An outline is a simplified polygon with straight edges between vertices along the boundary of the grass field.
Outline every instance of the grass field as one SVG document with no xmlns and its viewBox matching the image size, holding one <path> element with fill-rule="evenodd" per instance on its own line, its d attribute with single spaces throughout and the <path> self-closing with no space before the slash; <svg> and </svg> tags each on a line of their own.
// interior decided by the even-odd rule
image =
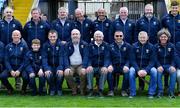
<svg viewBox="0 0 180 108">
<path fill-rule="evenodd" d="M 139 92 L 136 97 L 132 99 L 130 99 L 127 97 L 121 97 L 120 94 L 120 90 L 117 96 L 113 97 L 108 97 L 100 98 L 98 97 L 88 98 L 84 96 L 71 96 L 71 92 L 68 90 L 66 89 L 62 92 L 66 95 L 60 96 L 62 97 L 56 96 L 30 96 L 30 94 L 24 96 L 20 95 L 20 93 L 19 91 L 15 91 L 14 95 L 10 96 L 6 95 L 6 91 L 1 91 L 0 94 L 0 107 L 95 107 L 93 106 L 98 107 L 180 107 L 180 97 L 176 97 L 176 99 L 169 99 L 169 97 L 168 96 L 164 96 L 164 97 L 160 99 L 156 98 L 152 99 L 148 99 L 146 95 L 147 93 L 147 87 L 146 85 L 146 89 L 143 93 L 139 94 Z M 63 88 L 67 88 L 66 85 L 67 84 L 64 84 Z M 107 87 L 106 85 L 105 91 L 107 92 Z"/>
</svg>

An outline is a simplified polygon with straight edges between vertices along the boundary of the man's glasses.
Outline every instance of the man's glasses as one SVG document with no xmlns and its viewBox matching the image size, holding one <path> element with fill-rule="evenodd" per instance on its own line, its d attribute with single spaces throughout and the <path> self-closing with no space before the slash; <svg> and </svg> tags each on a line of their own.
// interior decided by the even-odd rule
<svg viewBox="0 0 180 108">
<path fill-rule="evenodd" d="M 123 37 L 123 35 L 114 35 L 117 37 Z"/>
</svg>

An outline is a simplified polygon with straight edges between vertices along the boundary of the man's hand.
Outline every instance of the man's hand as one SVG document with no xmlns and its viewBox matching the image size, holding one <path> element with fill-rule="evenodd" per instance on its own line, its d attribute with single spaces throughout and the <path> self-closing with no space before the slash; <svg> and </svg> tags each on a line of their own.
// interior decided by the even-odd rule
<svg viewBox="0 0 180 108">
<path fill-rule="evenodd" d="M 86 70 L 87 73 L 89 73 L 93 71 L 93 67 L 92 66 L 88 66 Z"/>
<path fill-rule="evenodd" d="M 43 70 L 41 68 L 38 73 L 39 78 L 40 77 L 44 76 Z"/>
<path fill-rule="evenodd" d="M 51 73 L 51 71 L 47 70 L 49 71 L 45 71 L 45 77 L 49 77 Z"/>
<path fill-rule="evenodd" d="M 176 68 L 174 66 L 170 66 L 170 68 L 169 68 L 171 72 L 176 72 Z"/>
<path fill-rule="evenodd" d="M 158 72 L 163 72 L 164 70 L 162 66 L 159 66 L 157 69 Z"/>
<path fill-rule="evenodd" d="M 107 74 L 108 70 L 106 67 L 102 67 L 101 70 L 102 73 Z"/>
<path fill-rule="evenodd" d="M 29 76 L 31 78 L 35 77 L 35 73 L 30 73 Z"/>
<path fill-rule="evenodd" d="M 59 76 L 63 76 L 63 71 L 61 70 L 57 70 L 57 75 Z"/>
<path fill-rule="evenodd" d="M 108 72 L 112 73 L 113 71 L 114 70 L 112 65 L 111 65 L 109 66 L 108 67 Z"/>
<path fill-rule="evenodd" d="M 67 43 L 66 41 L 61 41 L 61 42 L 63 45 Z"/>
<path fill-rule="evenodd" d="M 10 73 L 12 77 L 16 77 L 16 72 L 12 70 Z"/>
<path fill-rule="evenodd" d="M 81 74 L 84 75 L 86 75 L 86 69 L 84 68 L 81 69 Z"/>
<path fill-rule="evenodd" d="M 125 66 L 123 68 L 123 72 L 125 73 L 129 72 L 129 67 Z"/>
<path fill-rule="evenodd" d="M 139 70 L 138 72 L 138 76 L 141 77 L 145 77 L 147 74 L 148 73 L 144 70 Z"/>
<path fill-rule="evenodd" d="M 19 77 L 20 75 L 20 71 L 19 70 L 15 71 L 16 75 L 14 76 Z"/>
<path fill-rule="evenodd" d="M 70 75 L 71 70 L 72 69 L 68 68 L 66 70 L 65 68 L 64 75 L 66 76 Z"/>
</svg>

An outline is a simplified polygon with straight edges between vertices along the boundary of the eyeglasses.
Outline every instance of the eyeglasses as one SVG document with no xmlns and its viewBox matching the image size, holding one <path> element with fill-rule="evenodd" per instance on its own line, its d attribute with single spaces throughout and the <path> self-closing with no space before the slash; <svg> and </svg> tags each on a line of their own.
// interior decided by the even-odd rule
<svg viewBox="0 0 180 108">
<path fill-rule="evenodd" d="M 114 35 L 117 37 L 123 37 L 123 35 Z"/>
</svg>

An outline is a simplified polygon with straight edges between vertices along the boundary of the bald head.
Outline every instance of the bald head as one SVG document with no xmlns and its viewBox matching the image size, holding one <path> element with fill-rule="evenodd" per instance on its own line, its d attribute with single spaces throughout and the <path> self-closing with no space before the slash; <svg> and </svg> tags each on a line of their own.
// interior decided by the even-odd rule
<svg viewBox="0 0 180 108">
<path fill-rule="evenodd" d="M 78 20 L 83 21 L 84 17 L 84 11 L 82 9 L 78 8 L 75 10 L 75 16 L 77 19 Z"/>
<path fill-rule="evenodd" d="M 19 30 L 14 30 L 12 33 L 12 37 L 13 43 L 17 44 L 18 43 L 20 42 L 21 34 Z"/>
<path fill-rule="evenodd" d="M 99 8 L 97 12 L 99 20 L 104 20 L 106 15 L 106 12 L 104 8 Z"/>
<path fill-rule="evenodd" d="M 12 8 L 10 7 L 6 7 L 4 10 L 4 15 L 5 19 L 12 19 L 13 17 L 13 12 L 14 12 Z"/>
</svg>

